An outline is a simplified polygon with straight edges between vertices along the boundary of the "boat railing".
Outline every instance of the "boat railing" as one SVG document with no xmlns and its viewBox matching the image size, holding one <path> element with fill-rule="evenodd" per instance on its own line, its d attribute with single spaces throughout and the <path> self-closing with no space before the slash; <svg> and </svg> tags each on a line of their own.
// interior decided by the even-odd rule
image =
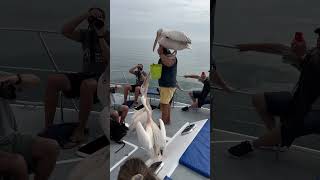
<svg viewBox="0 0 320 180">
<path fill-rule="evenodd" d="M 1 69 L 23 70 L 37 71 L 44 72 L 54 72 L 58 73 L 65 72 L 69 72 L 67 71 L 61 71 L 57 64 L 56 63 L 53 55 L 46 41 L 44 36 L 47 34 L 54 34 L 58 35 L 62 34 L 56 31 L 46 30 L 33 29 L 19 28 L 0 28 L 0 31 L 17 32 L 23 32 L 36 33 L 38 36 L 40 42 L 46 53 L 50 60 L 52 69 L 31 68 L 30 68 L 11 66 L 0 66 Z M 60 101 L 61 117 L 62 122 L 63 120 L 63 96 L 61 92 L 60 95 Z M 20 103 L 27 105 L 33 105 L 37 104 L 38 105 L 43 104 L 41 103 L 36 102 L 21 101 Z M 75 101 L 76 100 L 72 99 L 73 107 L 76 111 L 79 111 Z M 19 101 L 15 101 L 17 102 L 19 103 Z"/>
</svg>

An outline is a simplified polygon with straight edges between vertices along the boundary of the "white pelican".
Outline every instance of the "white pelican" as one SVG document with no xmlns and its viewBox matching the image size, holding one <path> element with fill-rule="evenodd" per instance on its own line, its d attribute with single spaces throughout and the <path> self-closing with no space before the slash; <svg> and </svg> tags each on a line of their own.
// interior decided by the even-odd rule
<svg viewBox="0 0 320 180">
<path fill-rule="evenodd" d="M 171 30 L 167 30 L 159 29 L 157 32 L 156 38 L 154 42 L 153 48 L 153 52 L 155 48 L 157 43 L 169 49 L 172 49 L 176 51 L 179 50 L 187 49 L 191 49 L 191 41 L 189 37 L 182 32 L 178 31 Z"/>
<path fill-rule="evenodd" d="M 149 74 L 141 87 L 141 96 L 142 94 L 141 100 L 144 107 L 133 115 L 133 120 L 131 125 L 130 126 L 131 130 L 135 129 L 136 130 L 139 142 L 143 148 L 147 151 L 150 158 L 155 160 L 159 160 L 162 158 L 166 145 L 166 132 L 165 127 L 163 121 L 159 118 L 160 127 L 153 121 L 152 116 L 152 109 L 147 98 L 147 92 L 149 84 L 150 74 Z M 145 129 L 143 126 L 145 123 Z"/>
<path fill-rule="evenodd" d="M 107 88 L 109 88 L 107 82 L 107 74 L 105 71 L 100 77 L 98 81 L 97 90 L 97 95 L 99 100 L 103 106 L 104 107 L 106 107 L 109 103 L 108 104 L 108 99 L 107 99 L 108 97 Z"/>
</svg>

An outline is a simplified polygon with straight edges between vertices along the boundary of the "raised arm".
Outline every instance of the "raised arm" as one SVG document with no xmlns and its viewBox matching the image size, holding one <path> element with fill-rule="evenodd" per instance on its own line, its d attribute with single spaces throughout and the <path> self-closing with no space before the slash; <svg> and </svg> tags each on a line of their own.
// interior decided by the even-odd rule
<svg viewBox="0 0 320 180">
<path fill-rule="evenodd" d="M 79 42 L 81 41 L 81 38 L 80 31 L 75 29 L 79 26 L 80 22 L 81 23 L 90 16 L 90 12 L 86 12 L 81 15 L 76 17 L 75 17 L 69 21 L 65 23 L 62 27 L 61 32 L 64 36 L 72 40 Z"/>
<path fill-rule="evenodd" d="M 267 53 L 279 55 L 282 55 L 286 53 L 290 52 L 290 47 L 282 44 L 276 43 L 255 43 L 251 44 L 239 44 L 235 46 L 241 51 L 253 51 Z"/>
<path fill-rule="evenodd" d="M 133 66 L 133 67 L 129 69 L 129 73 L 130 73 L 135 75 L 135 71 L 138 66 L 139 65 L 137 65 Z"/>
<path fill-rule="evenodd" d="M 198 75 L 184 75 L 185 78 L 191 78 L 196 79 L 200 79 L 200 76 Z"/>
<path fill-rule="evenodd" d="M 165 55 L 163 51 L 163 47 L 161 46 L 159 46 L 158 51 L 158 53 L 160 57 L 162 64 L 163 64 L 168 67 L 169 67 L 173 66 L 176 62 L 176 56 L 177 52 L 175 50 L 173 54 L 171 54 Z"/>
</svg>

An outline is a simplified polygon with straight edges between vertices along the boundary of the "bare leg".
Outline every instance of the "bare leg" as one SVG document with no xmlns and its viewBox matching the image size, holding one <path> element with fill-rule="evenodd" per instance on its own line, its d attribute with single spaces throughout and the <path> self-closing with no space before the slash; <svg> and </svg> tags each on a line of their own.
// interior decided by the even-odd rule
<svg viewBox="0 0 320 180">
<path fill-rule="evenodd" d="M 121 118 L 120 123 L 123 123 L 124 122 L 129 110 L 128 106 L 124 105 L 122 105 L 121 108 L 120 112 L 121 110 Z"/>
<path fill-rule="evenodd" d="M 138 100 L 139 95 L 140 93 L 140 89 L 141 87 L 140 86 L 136 86 L 135 89 L 135 97 L 134 102 L 137 102 Z"/>
<path fill-rule="evenodd" d="M 124 88 L 124 104 L 128 103 L 127 102 L 127 98 L 129 93 L 129 91 L 133 90 L 132 89 L 131 85 L 126 85 Z"/>
<path fill-rule="evenodd" d="M 28 174 L 28 170 L 27 165 L 24 159 L 21 155 L 8 153 L 6 152 L 0 151 L 0 174 L 3 175 L 7 176 L 12 177 L 16 180 L 27 180 L 29 179 Z"/>
<path fill-rule="evenodd" d="M 281 131 L 279 127 L 273 129 L 264 135 L 253 141 L 253 146 L 256 148 L 258 148 L 262 146 L 275 146 L 279 144 L 281 144 Z"/>
<path fill-rule="evenodd" d="M 190 97 L 191 98 L 193 103 L 197 102 L 196 101 L 196 100 L 193 96 L 193 91 L 188 93 Z"/>
<path fill-rule="evenodd" d="M 37 138 L 33 144 L 32 147 L 32 156 L 33 158 L 36 163 L 35 175 L 34 180 L 48 180 L 51 174 L 55 167 L 57 158 L 59 153 L 59 146 L 56 141 L 49 139 L 41 138 Z"/>
<path fill-rule="evenodd" d="M 272 130 L 275 126 L 275 120 L 273 116 L 267 110 L 266 105 L 265 98 L 263 94 L 255 94 L 252 99 L 252 103 L 256 109 L 261 118 L 264 122 L 268 130 Z"/>
<path fill-rule="evenodd" d="M 87 123 L 89 116 L 93 103 L 94 94 L 95 94 L 97 88 L 97 84 L 96 80 L 92 79 L 86 79 L 88 80 L 84 80 L 81 84 L 80 91 L 80 102 L 79 121 L 79 125 L 75 130 L 71 139 L 74 141 L 82 141 L 84 138 L 84 133 Z"/>
<path fill-rule="evenodd" d="M 170 109 L 170 104 L 164 104 L 160 103 L 160 107 L 162 114 L 162 119 L 165 124 L 169 124 L 170 122 L 170 111 L 169 113 Z"/>
<path fill-rule="evenodd" d="M 58 101 L 58 96 L 60 91 L 67 91 L 71 89 L 71 87 L 70 83 L 68 79 L 65 75 L 59 74 L 55 74 L 57 75 L 53 75 L 49 76 L 48 81 L 48 83 L 45 95 L 45 128 L 47 128 L 51 125 L 52 125 L 55 115 L 57 105 Z"/>
<path fill-rule="evenodd" d="M 120 123 L 119 120 L 119 115 L 117 111 L 112 111 L 111 114 L 110 114 L 112 118 L 116 120 Z"/>
<path fill-rule="evenodd" d="M 198 99 L 194 99 L 196 100 L 192 103 L 191 107 L 194 108 L 198 108 Z"/>
</svg>

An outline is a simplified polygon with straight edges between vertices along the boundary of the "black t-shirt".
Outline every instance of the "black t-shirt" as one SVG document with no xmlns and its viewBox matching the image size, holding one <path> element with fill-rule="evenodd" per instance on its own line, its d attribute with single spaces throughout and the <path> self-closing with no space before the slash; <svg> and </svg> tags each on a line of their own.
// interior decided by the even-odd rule
<svg viewBox="0 0 320 180">
<path fill-rule="evenodd" d="M 146 77 L 148 75 L 143 71 L 136 70 L 135 72 L 134 70 L 134 74 L 136 77 L 136 85 L 141 86 L 143 84 L 144 80 L 142 79 L 142 75 Z"/>
<path fill-rule="evenodd" d="M 198 100 L 198 105 L 201 106 L 202 106 L 205 101 L 207 97 L 210 93 L 210 81 L 208 77 L 207 77 L 203 82 L 204 85 L 202 91 L 201 90 L 201 95 L 199 99 Z"/>
<path fill-rule="evenodd" d="M 304 118 L 306 114 L 311 110 L 312 104 L 316 101 L 320 94 L 320 49 L 315 49 L 306 56 L 304 61 L 301 65 L 301 73 L 296 87 L 294 91 L 292 103 L 290 108 L 290 112 L 285 119 L 289 123 L 286 128 L 297 136 L 301 135 L 301 129 Z"/>
<path fill-rule="evenodd" d="M 99 40 L 95 31 L 84 30 L 80 30 L 80 42 L 82 43 L 83 55 L 83 64 L 82 71 L 85 72 L 95 73 L 100 74 L 104 72 L 106 67 L 106 65 L 103 60 L 103 59 L 99 42 Z M 106 36 L 105 40 L 106 40 L 108 44 L 108 32 L 106 32 Z"/>
</svg>

